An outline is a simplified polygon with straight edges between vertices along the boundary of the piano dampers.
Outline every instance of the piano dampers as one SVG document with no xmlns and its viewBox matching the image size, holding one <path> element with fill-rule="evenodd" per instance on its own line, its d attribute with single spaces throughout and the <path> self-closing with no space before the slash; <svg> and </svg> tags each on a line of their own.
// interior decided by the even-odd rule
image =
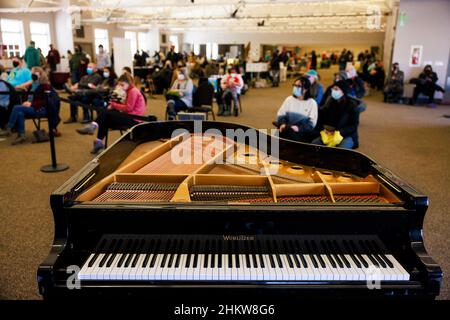
<svg viewBox="0 0 450 320">
<path fill-rule="evenodd" d="M 195 185 L 190 188 L 191 201 L 234 201 L 257 202 L 264 199 L 265 200 L 260 202 L 271 202 L 273 201 L 269 192 L 269 188 L 266 186 L 247 186 L 225 185 Z"/>
<path fill-rule="evenodd" d="M 112 182 L 106 189 L 106 191 L 92 201 L 97 202 L 115 202 L 119 201 L 128 202 L 126 201 L 135 202 L 153 202 L 170 201 L 175 193 L 179 184 L 177 183 L 132 183 Z"/>
</svg>

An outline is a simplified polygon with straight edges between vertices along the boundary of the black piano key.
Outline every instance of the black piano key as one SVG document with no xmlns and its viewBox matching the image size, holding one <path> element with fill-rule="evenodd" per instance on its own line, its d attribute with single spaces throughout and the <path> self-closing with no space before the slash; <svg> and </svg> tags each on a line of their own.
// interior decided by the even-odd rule
<svg viewBox="0 0 450 320">
<path fill-rule="evenodd" d="M 194 243 L 192 239 L 189 242 L 188 246 L 187 255 L 186 259 L 185 268 L 189 268 L 190 266 L 191 259 L 191 255 L 194 249 Z"/>
<path fill-rule="evenodd" d="M 193 268 L 197 268 L 198 258 L 198 256 L 200 248 L 200 240 L 195 240 L 195 247 L 193 255 Z"/>
<path fill-rule="evenodd" d="M 251 254 L 253 261 L 253 266 L 254 268 L 258 268 L 258 264 L 257 253 L 255 246 L 255 242 L 253 241 L 252 241 L 250 243 L 250 249 L 252 254 Z"/>
<path fill-rule="evenodd" d="M 136 254 L 131 264 L 132 269 L 133 268 L 136 267 L 137 262 L 139 258 L 140 254 L 142 254 L 143 246 L 144 248 L 145 241 L 144 239 L 140 239 L 139 242 L 139 246 L 137 247 Z"/>
<path fill-rule="evenodd" d="M 367 249 L 368 249 L 377 261 L 379 265 L 383 268 L 387 268 L 387 264 L 384 261 L 378 254 L 374 248 L 372 246 L 369 240 L 365 240 L 365 245 Z"/>
<path fill-rule="evenodd" d="M 235 259 L 235 264 L 236 268 L 240 268 L 239 251 L 239 242 L 240 241 L 236 240 L 234 242 L 234 255 L 233 255 Z"/>
<path fill-rule="evenodd" d="M 285 253 L 286 258 L 288 262 L 289 267 L 292 268 L 294 267 L 293 260 L 292 262 L 291 255 L 291 251 L 288 246 L 286 240 L 282 240 L 283 250 Z"/>
<path fill-rule="evenodd" d="M 209 249 L 210 251 L 209 244 L 209 240 L 207 240 L 205 241 L 204 252 L 204 261 L 203 266 L 204 268 L 208 268 L 208 263 Z"/>
<path fill-rule="evenodd" d="M 280 252 L 278 244 L 276 240 L 273 240 L 272 243 L 273 243 L 273 247 L 275 251 L 275 254 L 276 260 L 278 263 L 279 268 L 283 268 L 284 266 L 281 259 Z"/>
<path fill-rule="evenodd" d="M 94 255 L 90 260 L 88 264 L 88 267 L 92 267 L 97 259 L 99 255 L 103 250 L 104 247 L 106 243 L 106 239 L 103 239 L 100 243 L 100 244 L 96 250 Z"/>
<path fill-rule="evenodd" d="M 106 253 L 103 257 L 99 264 L 99 267 L 103 267 L 106 262 L 108 259 L 108 258 L 112 253 L 116 244 L 117 240 L 116 239 L 112 239 L 114 240 L 110 241 L 109 246 Z"/>
<path fill-rule="evenodd" d="M 297 253 L 299 255 L 301 263 L 302 264 L 304 268 L 308 268 L 308 264 L 305 258 L 303 253 L 307 254 L 307 250 L 304 249 L 304 247 L 302 247 L 299 240 L 297 238 L 293 243 L 295 246 L 295 253 Z"/>
<path fill-rule="evenodd" d="M 135 255 L 139 241 L 138 239 L 134 239 L 133 241 L 133 245 L 132 245 L 130 253 L 127 258 L 125 262 L 124 268 L 125 267 L 129 267 L 132 261 L 132 258 L 137 255 Z"/>
<path fill-rule="evenodd" d="M 170 251 L 171 254 L 169 259 L 167 267 L 170 268 L 171 268 L 174 260 L 174 256 L 175 257 L 177 253 L 176 249 L 177 251 L 178 240 L 176 239 L 174 239 L 171 250 Z"/>
<path fill-rule="evenodd" d="M 389 267 L 389 268 L 393 268 L 394 266 L 392 262 L 386 256 L 383 251 L 380 247 L 375 240 L 372 240 L 372 244 L 374 248 L 379 254 L 380 256 Z"/>
<path fill-rule="evenodd" d="M 327 257 L 331 264 L 332 268 L 337 268 L 337 265 L 331 253 L 329 248 L 328 247 L 327 243 L 323 240 L 320 241 L 321 248 L 322 246 L 323 251 Z"/>
<path fill-rule="evenodd" d="M 245 258 L 246 266 L 247 268 L 251 268 L 251 265 L 249 253 L 249 245 L 248 241 L 245 241 L 244 244 L 245 254 Z"/>
<path fill-rule="evenodd" d="M 366 268 L 368 268 L 369 264 L 367 262 L 361 254 L 359 249 L 357 248 L 355 242 L 354 244 L 353 240 L 349 240 L 349 243 L 352 248 L 353 252 L 354 252 L 356 257 L 358 258 L 362 265 L 363 266 Z"/>
<path fill-rule="evenodd" d="M 217 242 L 218 249 L 217 253 L 218 251 L 218 268 L 222 268 L 222 246 L 223 242 L 219 240 Z"/>
<path fill-rule="evenodd" d="M 344 268 L 344 264 L 340 257 L 339 253 L 335 247 L 334 246 L 331 240 L 327 240 L 326 243 L 331 255 L 339 268 Z"/>
<path fill-rule="evenodd" d="M 319 266 L 319 264 L 315 257 L 314 252 L 310 244 L 309 240 L 305 240 L 305 242 L 304 242 L 307 249 L 307 251 L 312 262 L 314 268 L 318 268 Z"/>
<path fill-rule="evenodd" d="M 232 256 L 231 243 L 230 241 L 226 241 L 225 244 L 226 244 L 225 249 L 228 255 L 228 268 L 233 268 L 233 260 Z"/>
<path fill-rule="evenodd" d="M 265 268 L 265 265 L 263 257 L 263 252 L 261 243 L 258 239 L 257 242 L 257 249 L 259 260 L 260 266 L 261 268 Z"/>
<path fill-rule="evenodd" d="M 361 262 L 360 261 L 356 256 L 356 254 L 351 246 L 347 240 L 343 240 L 343 244 L 346 250 L 357 267 L 358 268 L 362 268 Z"/>
<path fill-rule="evenodd" d="M 212 240 L 211 244 L 211 248 L 210 252 L 211 252 L 210 266 L 211 268 L 215 268 L 215 257 L 217 254 L 217 245 L 216 240 Z"/>
<path fill-rule="evenodd" d="M 292 240 L 289 240 L 287 243 L 289 250 L 289 251 L 291 254 L 291 255 L 296 267 L 299 268 L 301 268 L 301 264 L 296 254 L 295 248 Z"/>
<path fill-rule="evenodd" d="M 123 241 L 123 239 L 119 239 L 114 250 L 114 252 L 110 257 L 110 258 L 107 262 L 106 267 L 110 267 L 112 263 L 116 257 L 122 245 Z"/>
<path fill-rule="evenodd" d="M 273 256 L 273 251 L 269 240 L 266 240 L 266 243 L 268 252 L 269 260 L 271 268 L 275 268 L 276 267 L 275 262 Z"/>
<path fill-rule="evenodd" d="M 171 239 L 168 239 L 165 244 L 165 246 L 163 250 L 163 256 L 161 260 L 160 266 L 161 268 L 165 267 L 168 255 L 170 254 L 171 245 L 172 243 Z"/>
<path fill-rule="evenodd" d="M 154 249 L 155 243 L 156 243 L 155 239 L 151 239 L 151 240 L 147 249 L 147 253 L 143 261 L 142 266 L 143 268 L 147 267 L 147 265 L 149 261 L 150 256 L 152 253 Z"/>
<path fill-rule="evenodd" d="M 122 250 L 122 254 L 120 258 L 116 267 L 120 268 L 123 264 L 127 255 L 127 254 L 130 250 L 130 248 L 132 243 L 132 239 L 127 239 L 126 244 L 124 248 L 124 250 Z"/>
<path fill-rule="evenodd" d="M 154 249 L 152 258 L 150 262 L 150 268 L 153 268 L 155 265 L 156 261 L 162 241 L 159 238 L 156 242 L 155 247 Z"/>
<path fill-rule="evenodd" d="M 175 268 L 179 268 L 180 266 L 180 262 L 181 256 L 183 252 L 184 241 L 182 238 L 179 243 L 178 249 L 177 252 L 178 252 L 177 257 L 175 263 Z"/>
<path fill-rule="evenodd" d="M 331 240 L 332 246 L 336 252 L 336 256 L 338 256 L 343 264 L 347 267 L 345 268 L 351 268 L 351 265 L 343 253 L 337 241 L 336 240 L 333 240 L 332 242 Z M 341 268 L 344 266 L 340 264 Z"/>
<path fill-rule="evenodd" d="M 376 267 L 378 267 L 380 266 L 378 262 L 373 256 L 370 252 L 368 248 L 366 246 L 364 242 L 365 241 L 359 240 L 358 243 L 363 252 L 370 260 Z"/>
</svg>

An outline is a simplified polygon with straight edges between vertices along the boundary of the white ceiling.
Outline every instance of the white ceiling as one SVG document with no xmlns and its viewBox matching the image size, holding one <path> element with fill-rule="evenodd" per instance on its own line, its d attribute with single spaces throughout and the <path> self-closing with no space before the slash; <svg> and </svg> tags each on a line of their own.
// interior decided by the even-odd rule
<svg viewBox="0 0 450 320">
<path fill-rule="evenodd" d="M 0 12 L 50 12 L 63 9 L 73 12 L 81 12 L 82 21 L 89 23 L 95 22 L 116 23 L 121 27 L 132 28 L 144 28 L 156 26 L 165 29 L 180 31 L 198 30 L 219 31 L 304 32 L 383 32 L 386 18 L 392 11 L 392 6 L 400 0 L 331 0 L 326 1 L 314 0 L 196 0 L 166 0 L 153 1 L 142 0 L 0 0 Z"/>
</svg>

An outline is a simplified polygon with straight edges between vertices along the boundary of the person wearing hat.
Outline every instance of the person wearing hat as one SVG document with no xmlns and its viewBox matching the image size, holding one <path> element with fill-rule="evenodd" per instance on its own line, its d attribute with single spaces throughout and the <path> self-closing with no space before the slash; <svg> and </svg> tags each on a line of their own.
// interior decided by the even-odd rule
<svg viewBox="0 0 450 320">
<path fill-rule="evenodd" d="M 319 83 L 319 78 L 318 74 L 316 70 L 311 69 L 305 74 L 310 82 L 311 86 L 309 90 L 311 97 L 315 100 L 318 105 L 321 103 L 323 96 L 323 87 L 321 83 Z"/>
<path fill-rule="evenodd" d="M 345 70 L 342 70 L 337 73 L 334 74 L 335 79 L 333 84 L 327 87 L 319 104 L 321 106 L 325 105 L 325 104 L 330 97 L 332 88 L 333 87 L 335 82 L 342 80 L 346 81 L 348 78 L 347 74 Z"/>
<path fill-rule="evenodd" d="M 277 121 L 273 123 L 279 129 L 280 137 L 293 140 L 305 142 L 310 141 L 311 134 L 316 125 L 318 116 L 318 107 L 316 101 L 310 96 L 310 89 L 311 85 L 307 77 L 300 77 L 295 80 L 293 84 L 292 95 L 286 98 L 277 113 Z"/>
<path fill-rule="evenodd" d="M 362 102 L 348 95 L 350 89 L 346 81 L 341 80 L 335 82 L 331 89 L 330 97 L 325 104 L 319 111 L 318 123 L 316 129 L 317 137 L 310 143 L 321 145 L 333 146 L 348 149 L 354 149 L 359 146 L 358 135 L 359 116 L 360 112 L 358 109 Z"/>
</svg>

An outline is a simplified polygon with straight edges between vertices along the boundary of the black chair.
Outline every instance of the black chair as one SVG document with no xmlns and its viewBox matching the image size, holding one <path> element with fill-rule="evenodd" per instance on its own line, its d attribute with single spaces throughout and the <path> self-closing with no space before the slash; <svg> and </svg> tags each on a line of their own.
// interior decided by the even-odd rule
<svg viewBox="0 0 450 320">
<path fill-rule="evenodd" d="M 209 82 L 207 78 L 201 78 L 199 81 L 199 86 L 195 91 L 193 95 L 193 108 L 189 110 L 193 112 L 198 112 L 205 113 L 206 121 L 210 112 L 214 121 L 216 120 L 214 111 L 213 110 L 214 88 Z"/>
</svg>

